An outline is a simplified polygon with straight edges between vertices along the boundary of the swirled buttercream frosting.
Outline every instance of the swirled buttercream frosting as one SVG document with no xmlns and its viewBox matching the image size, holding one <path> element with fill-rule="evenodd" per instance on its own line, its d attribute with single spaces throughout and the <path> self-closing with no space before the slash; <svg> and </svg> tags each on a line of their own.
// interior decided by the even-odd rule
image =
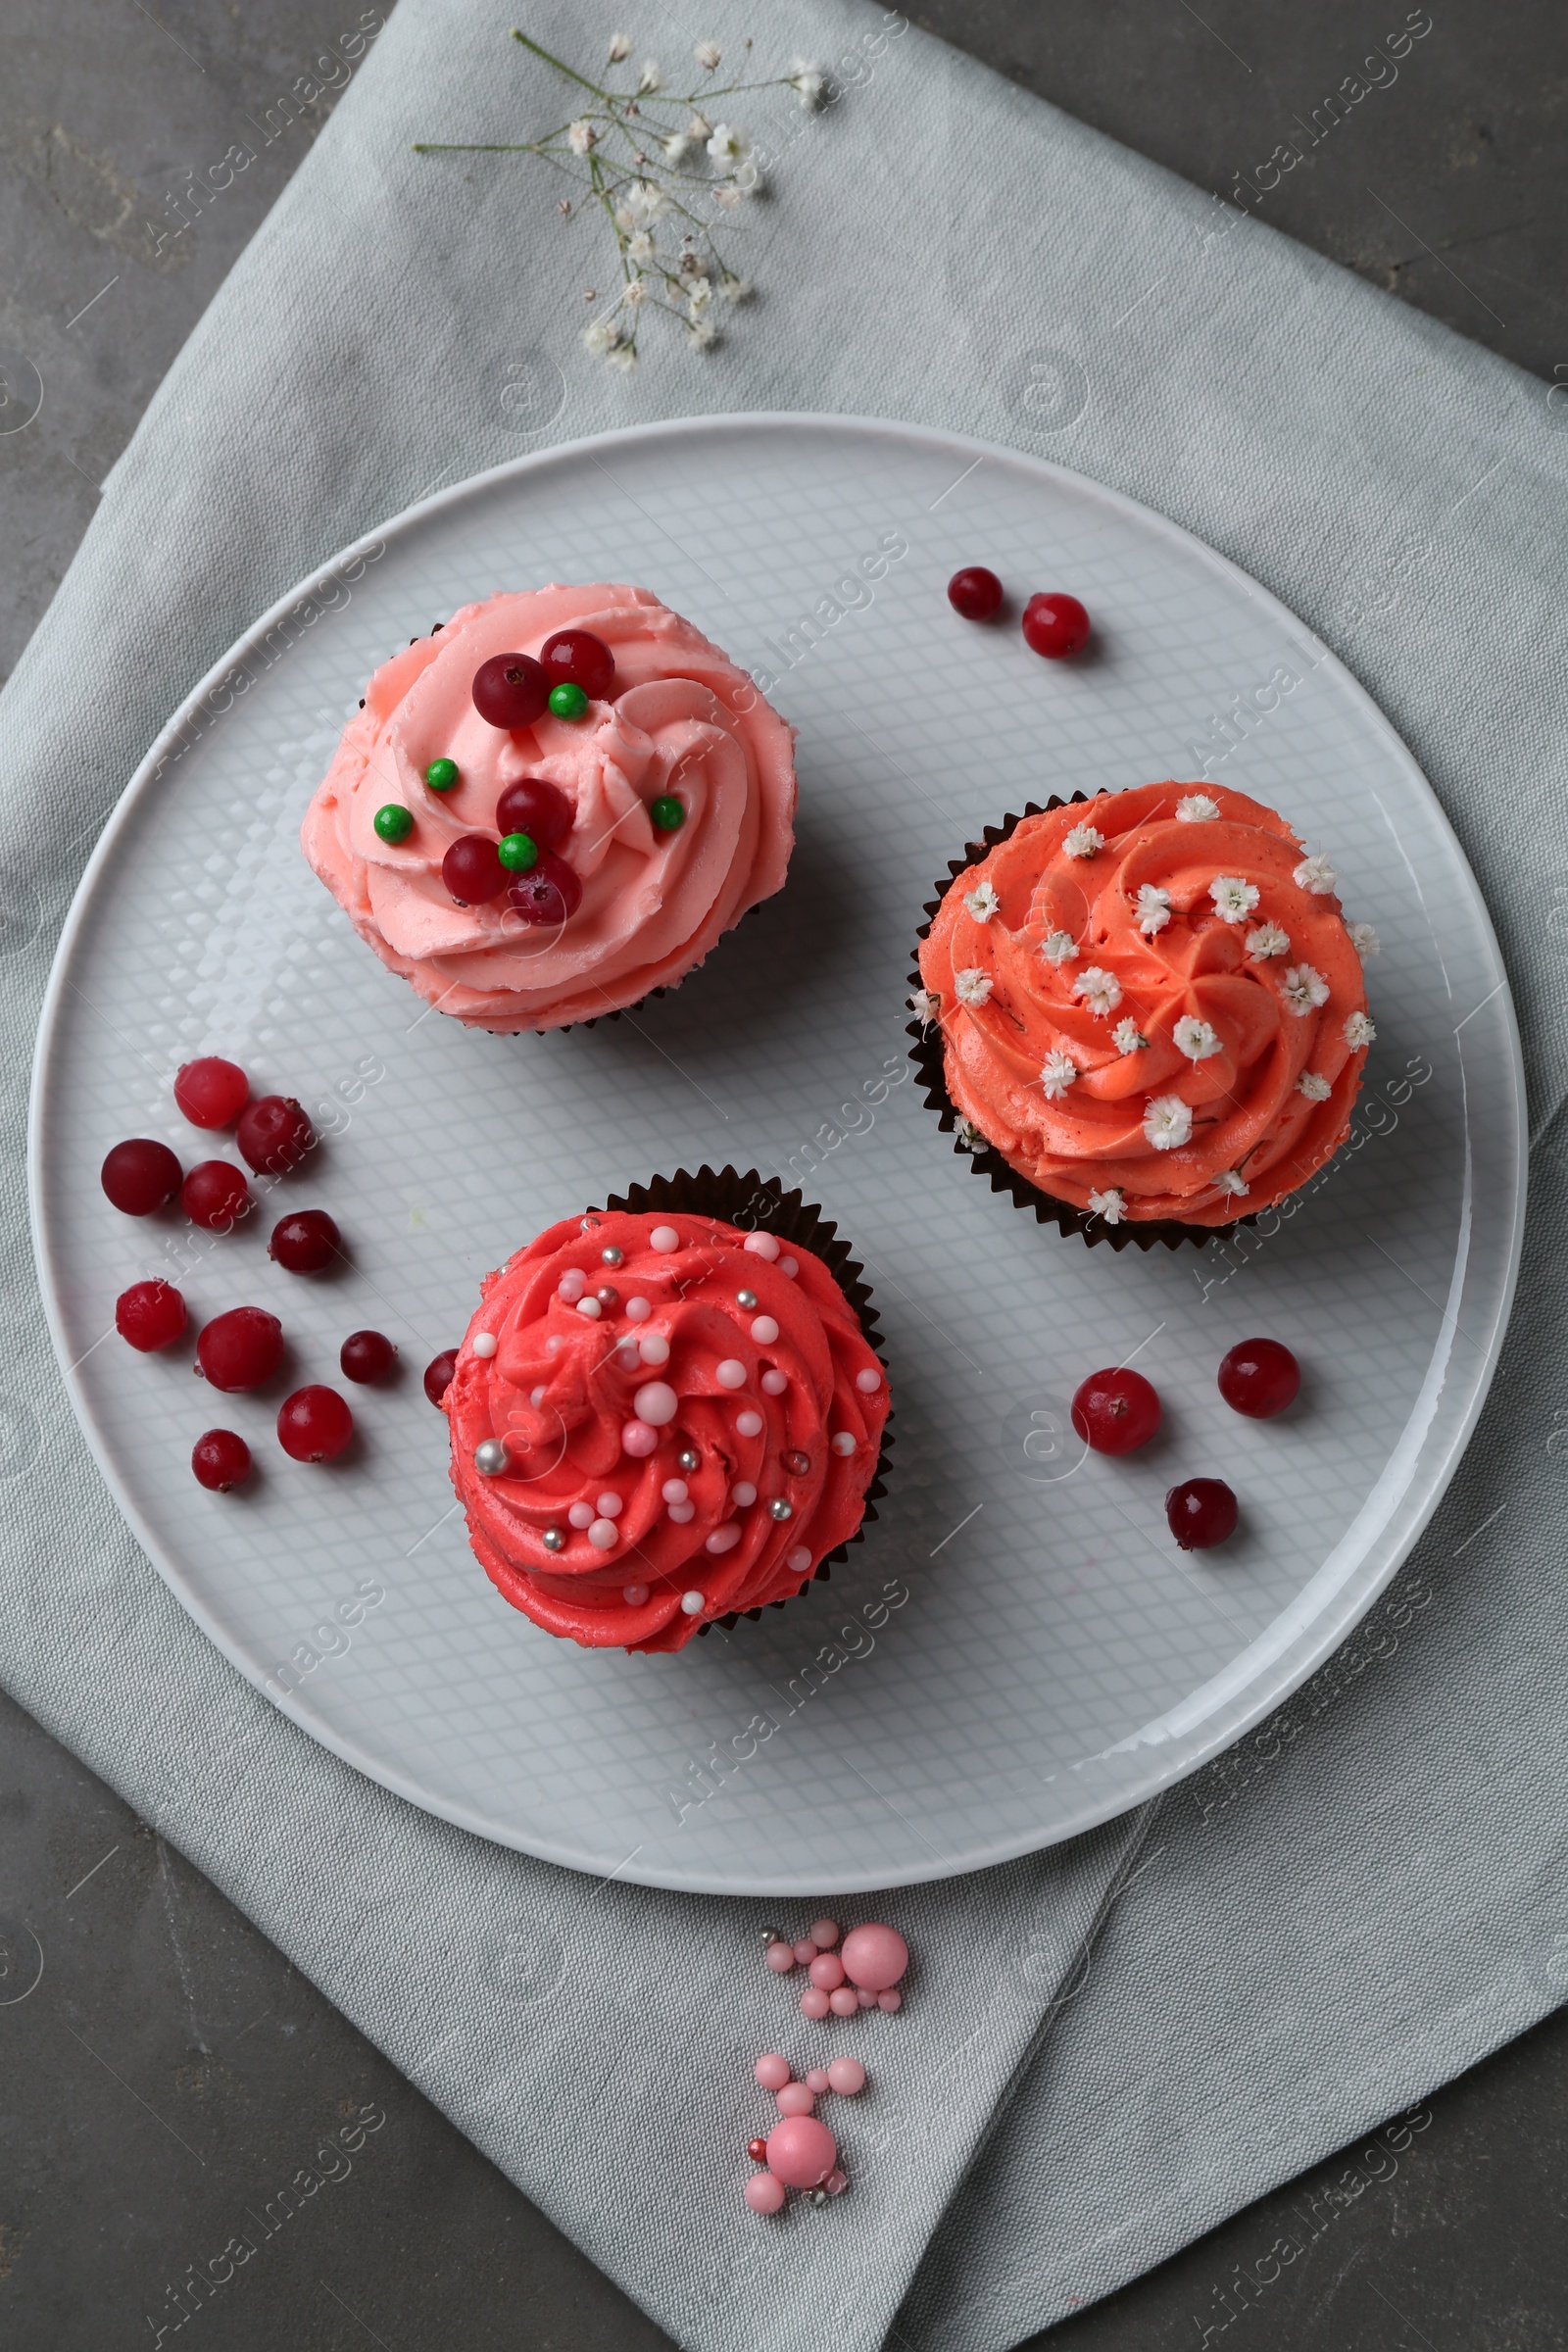
<svg viewBox="0 0 1568 2352">
<path fill-rule="evenodd" d="M 859 1530 L 889 1410 L 885 1373 L 837 1279 L 811 1250 L 701 1214 L 608 1211 L 558 1223 L 486 1280 L 443 1401 L 451 1426 L 452 1475 L 476 1557 L 505 1597 L 546 1631 L 588 1646 L 679 1649 L 711 1620 L 796 1595 L 826 1556 Z"/>
<path fill-rule="evenodd" d="M 748 909 L 782 887 L 794 837 L 793 733 L 735 663 L 645 589 L 593 584 L 498 595 L 461 610 L 434 635 L 415 642 L 376 671 L 306 813 L 301 836 L 307 859 L 379 957 L 442 1012 L 491 1031 L 544 1030 L 620 1009 L 687 975 Z M 505 889 L 483 904 L 463 904 L 443 878 L 443 859 L 460 837 L 477 835 L 499 845 L 498 805 L 510 786 L 539 778 L 565 796 L 570 830 L 552 848 L 577 878 L 576 904 L 559 920 L 524 919 Z M 588 631 L 612 658 L 613 671 L 574 717 L 546 709 L 526 726 L 494 725 L 474 705 L 473 680 L 483 664 L 507 654 L 531 658 L 564 631 Z"/>
<path fill-rule="evenodd" d="M 1335 872 L 1268 807 L 1219 785 L 1159 782 L 1028 816 L 947 889 L 919 950 L 923 1016 L 940 1022 L 947 1092 L 958 1115 L 1038 1191 L 1114 1225 L 1158 1220 L 1220 1227 L 1287 1196 L 1327 1160 L 1345 1138 L 1372 1031 L 1359 957 L 1335 894 Z"/>
</svg>

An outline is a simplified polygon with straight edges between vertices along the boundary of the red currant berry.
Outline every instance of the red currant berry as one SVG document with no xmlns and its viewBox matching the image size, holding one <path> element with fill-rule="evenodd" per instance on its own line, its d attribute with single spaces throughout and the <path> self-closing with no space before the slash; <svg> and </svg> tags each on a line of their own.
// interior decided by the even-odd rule
<svg viewBox="0 0 1568 2352">
<path fill-rule="evenodd" d="M 463 906 L 484 904 L 498 897 L 512 879 L 499 858 L 497 841 L 486 835 L 467 833 L 453 843 L 444 855 L 441 877 L 455 903 Z"/>
<path fill-rule="evenodd" d="M 559 787 L 543 779 L 523 778 L 507 787 L 497 803 L 496 824 L 503 837 L 514 832 L 526 833 L 541 851 L 558 850 L 570 833 L 574 815 L 573 802 Z"/>
<path fill-rule="evenodd" d="M 398 1351 L 394 1344 L 381 1333 L 371 1330 L 363 1330 L 350 1335 L 343 1344 L 340 1352 L 340 1366 L 345 1377 L 357 1383 L 368 1384 L 384 1380 L 396 1365 Z"/>
<path fill-rule="evenodd" d="M 324 1211 L 318 1209 L 292 1212 L 277 1222 L 268 1244 L 268 1254 L 285 1270 L 300 1274 L 318 1273 L 334 1263 L 341 1254 L 341 1236 L 334 1220 Z"/>
<path fill-rule="evenodd" d="M 947 593 L 950 604 L 960 616 L 970 620 L 984 620 L 993 616 L 1001 607 L 1004 596 L 1003 584 L 994 572 L 983 566 L 966 566 L 954 574 L 948 585 Z"/>
<path fill-rule="evenodd" d="M 1160 1428 L 1161 1408 L 1158 1393 L 1144 1376 L 1130 1369 L 1106 1369 L 1092 1375 L 1081 1384 L 1072 1400 L 1071 1419 L 1075 1433 L 1095 1450 L 1116 1456 L 1128 1453 L 1150 1442 Z"/>
<path fill-rule="evenodd" d="M 354 1433 L 354 1419 L 349 1405 L 335 1391 L 320 1385 L 311 1385 L 292 1394 L 283 1403 L 277 1418 L 277 1435 L 284 1451 L 296 1460 L 315 1463 L 334 1459 L 349 1445 Z"/>
<path fill-rule="evenodd" d="M 519 729 L 529 726 L 545 712 L 553 680 L 539 662 L 524 654 L 500 654 L 484 663 L 474 675 L 471 690 L 474 707 L 488 723 L 503 730 Z"/>
<path fill-rule="evenodd" d="M 244 1071 L 231 1061 L 209 1055 L 181 1066 L 174 1079 L 173 1092 L 177 1107 L 191 1124 L 210 1130 L 227 1127 L 236 1119 L 250 1098 L 249 1081 Z"/>
<path fill-rule="evenodd" d="M 1239 1344 L 1226 1354 L 1218 1369 L 1218 1385 L 1225 1401 L 1238 1412 L 1255 1419 L 1269 1419 L 1286 1409 L 1297 1397 L 1301 1380 L 1298 1358 L 1282 1344 L 1266 1339 L 1253 1339 Z"/>
<path fill-rule="evenodd" d="M 244 1174 L 227 1162 L 213 1160 L 198 1163 L 186 1178 L 180 1192 L 180 1205 L 187 1217 L 201 1229 L 217 1233 L 230 1232 L 237 1221 L 247 1213 L 252 1203 Z"/>
<path fill-rule="evenodd" d="M 510 906 L 525 922 L 536 925 L 561 925 L 575 912 L 582 899 L 582 883 L 576 872 L 564 859 L 552 852 L 542 852 L 535 866 L 523 875 L 514 878 L 508 894 Z"/>
<path fill-rule="evenodd" d="M 252 1465 L 250 1449 L 243 1439 L 230 1430 L 215 1429 L 207 1432 L 197 1441 L 192 1453 L 192 1468 L 197 1481 L 210 1491 L 225 1493 L 248 1478 Z"/>
<path fill-rule="evenodd" d="M 1021 624 L 1023 636 L 1032 650 L 1047 659 L 1061 660 L 1078 654 L 1089 638 L 1091 626 L 1089 614 L 1079 600 L 1067 594 L 1051 593 L 1032 596 L 1026 605 Z"/>
<path fill-rule="evenodd" d="M 570 628 L 553 635 L 541 649 L 539 660 L 552 688 L 564 683 L 577 686 L 592 700 L 605 700 L 611 695 L 614 678 L 614 661 L 611 649 L 601 638 L 586 629 Z"/>
<path fill-rule="evenodd" d="M 167 1145 L 151 1139 L 130 1139 L 114 1146 L 104 1160 L 101 1172 L 103 1190 L 114 1206 L 129 1215 L 144 1216 L 164 1207 L 181 1188 L 180 1161 Z"/>
<path fill-rule="evenodd" d="M 748 2154 L 752 2161 L 759 2164 L 765 2163 L 767 2155 L 767 2144 L 765 2138 L 754 2137 L 748 2144 Z"/>
<path fill-rule="evenodd" d="M 161 1279 L 150 1279 L 131 1286 L 116 1300 L 115 1325 L 121 1337 L 139 1351 L 152 1352 L 168 1347 L 180 1338 L 187 1326 L 187 1311 L 180 1291 Z"/>
<path fill-rule="evenodd" d="M 455 1374 L 458 1358 L 457 1349 L 448 1349 L 437 1355 L 427 1366 L 422 1377 L 424 1392 L 431 1404 L 439 1408 Z"/>
<path fill-rule="evenodd" d="M 224 1393 L 244 1392 L 262 1385 L 275 1373 L 284 1350 L 281 1322 L 265 1309 L 245 1305 L 225 1312 L 204 1326 L 197 1343 L 198 1367 L 212 1385 Z"/>
<path fill-rule="evenodd" d="M 1195 1478 L 1169 1490 L 1165 1498 L 1166 1520 L 1179 1546 L 1185 1550 L 1207 1548 L 1223 1543 L 1233 1535 L 1239 1522 L 1237 1495 L 1222 1480 Z"/>
<path fill-rule="evenodd" d="M 276 1175 L 287 1172 L 300 1163 L 315 1145 L 316 1139 L 309 1117 L 297 1099 L 270 1096 L 252 1101 L 239 1119 L 235 1138 L 242 1156 L 253 1170 Z"/>
</svg>

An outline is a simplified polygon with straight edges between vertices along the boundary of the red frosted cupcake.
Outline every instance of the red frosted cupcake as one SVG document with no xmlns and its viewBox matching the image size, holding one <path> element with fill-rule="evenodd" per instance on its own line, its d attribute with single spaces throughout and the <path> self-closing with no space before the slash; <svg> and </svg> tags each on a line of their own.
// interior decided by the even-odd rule
<svg viewBox="0 0 1568 2352">
<path fill-rule="evenodd" d="M 563 1220 L 487 1279 L 443 1402 L 451 1423 L 453 1478 L 477 1558 L 505 1597 L 546 1631 L 589 1646 L 677 1650 L 712 1622 L 793 1597 L 871 1518 L 889 1405 L 885 1373 L 867 1335 L 868 1298 L 832 1228 L 758 1178 L 707 1172 L 642 1193 L 642 1201 Z M 705 1189 L 770 1220 L 771 1230 L 752 1230 L 681 1204 Z"/>
</svg>

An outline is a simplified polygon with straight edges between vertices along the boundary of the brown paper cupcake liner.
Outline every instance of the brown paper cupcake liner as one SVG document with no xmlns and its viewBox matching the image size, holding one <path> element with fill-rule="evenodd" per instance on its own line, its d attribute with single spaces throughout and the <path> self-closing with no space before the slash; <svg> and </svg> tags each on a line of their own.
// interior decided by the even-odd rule
<svg viewBox="0 0 1568 2352">
<path fill-rule="evenodd" d="M 855 1312 L 865 1339 L 887 1370 L 871 1291 L 835 1223 L 824 1218 L 819 1207 L 806 1203 L 800 1191 L 786 1192 L 778 1181 L 753 1170 L 742 1174 L 729 1166 L 716 1171 L 705 1165 L 694 1173 L 681 1169 L 670 1177 L 659 1176 L 608 1198 L 605 1209 L 629 1213 L 684 1212 L 714 1217 L 745 1231 L 764 1231 L 808 1250 L 827 1266 Z M 827 1554 L 793 1595 L 704 1623 L 697 1638 L 706 1636 L 711 1623 L 729 1631 L 744 1617 L 760 1620 L 762 1605 L 782 1609 L 816 1581 L 830 1582 L 832 1567 L 847 1561 L 851 1547 L 862 1541 L 866 1525 L 879 1517 L 873 1504 L 888 1492 L 893 1414 L 891 1406 L 883 1430 L 877 1467 L 866 1490 L 863 1519 L 854 1535 Z"/>
<path fill-rule="evenodd" d="M 1224 1227 L 1198 1226 L 1171 1219 L 1146 1220 L 1113 1227 L 1097 1213 L 1076 1207 L 1034 1186 L 986 1139 L 968 1145 L 957 1136 L 954 1151 L 967 1158 L 972 1172 L 986 1179 L 994 1192 L 1008 1194 L 1017 1207 L 1033 1210 L 1038 1223 L 1054 1223 L 1063 1236 L 1079 1235 L 1090 1248 L 1105 1242 L 1117 1252 L 1132 1244 L 1147 1251 L 1161 1245 L 1173 1250 L 1189 1244 L 1200 1248 L 1220 1233 L 1256 1222 L 1255 1212 L 1228 1220 Z M 1011 836 L 1023 819 L 1101 797 L 1077 792 L 1065 799 L 1054 794 L 1045 805 L 1027 803 L 1023 809 L 984 828 L 981 840 L 967 845 L 960 858 L 950 860 L 947 879 L 936 882 L 937 897 L 922 908 L 927 919 L 915 936 L 923 942 L 953 881 Z M 915 1046 L 911 1056 L 924 1089 L 927 1106 L 937 1112 L 939 1127 L 951 1133 L 957 1129 L 960 1117 L 948 1091 L 941 1025 L 914 1019 L 906 1029 Z M 917 959 L 910 980 L 915 991 L 924 987 Z"/>
</svg>

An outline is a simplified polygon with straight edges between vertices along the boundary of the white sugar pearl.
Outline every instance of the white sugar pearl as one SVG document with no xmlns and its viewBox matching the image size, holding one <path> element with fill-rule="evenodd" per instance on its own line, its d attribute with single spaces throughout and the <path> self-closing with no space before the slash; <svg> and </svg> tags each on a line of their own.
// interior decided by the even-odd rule
<svg viewBox="0 0 1568 2352">
<path fill-rule="evenodd" d="M 788 1381 L 784 1373 L 776 1369 L 770 1369 L 762 1374 L 760 1385 L 765 1394 L 776 1396 L 787 1393 Z"/>
<path fill-rule="evenodd" d="M 788 1255 L 781 1258 L 779 1262 L 782 1272 L 791 1279 L 797 1278 L 799 1271 L 799 1262 L 793 1255 Z"/>
<path fill-rule="evenodd" d="M 637 1417 L 655 1428 L 665 1426 L 675 1418 L 679 1408 L 679 1402 L 673 1390 L 663 1382 L 649 1382 L 639 1388 L 634 1396 L 634 1406 Z"/>
<path fill-rule="evenodd" d="M 476 1356 L 487 1359 L 494 1356 L 497 1350 L 498 1341 L 493 1333 L 482 1331 L 474 1335 L 471 1344 L 472 1353 Z"/>
<path fill-rule="evenodd" d="M 681 1479 L 672 1478 L 663 1482 L 661 1494 L 666 1503 L 685 1503 L 689 1497 L 689 1488 L 687 1482 Z"/>
<path fill-rule="evenodd" d="M 780 1254 L 780 1245 L 774 1236 L 759 1232 L 749 1236 L 743 1246 L 745 1250 L 771 1262 L 777 1260 Z"/>
<path fill-rule="evenodd" d="M 649 1596 L 649 1589 L 646 1585 L 634 1583 L 622 1587 L 622 1601 L 630 1607 L 637 1608 L 645 1604 Z"/>
<path fill-rule="evenodd" d="M 571 1267 L 563 1274 L 558 1284 L 558 1294 L 567 1304 L 573 1304 L 581 1298 L 587 1287 L 586 1277 L 582 1270 Z"/>
<path fill-rule="evenodd" d="M 736 1428 L 741 1437 L 754 1438 L 761 1434 L 763 1427 L 762 1417 L 754 1410 L 746 1410 L 737 1415 Z"/>
<path fill-rule="evenodd" d="M 760 1346 L 769 1346 L 779 1338 L 779 1327 L 775 1319 L 766 1315 L 758 1315 L 751 1324 L 751 1335 L 754 1341 Z"/>
<path fill-rule="evenodd" d="M 757 1500 L 757 1487 L 747 1480 L 735 1484 L 731 1491 L 731 1501 L 739 1507 L 748 1507 Z"/>
<path fill-rule="evenodd" d="M 803 1574 L 811 1566 L 811 1552 L 807 1546 L 797 1546 L 788 1553 L 786 1564 L 791 1573 Z"/>
<path fill-rule="evenodd" d="M 696 1505 L 690 1502 L 672 1503 L 667 1506 L 667 1515 L 672 1522 L 681 1525 L 689 1524 L 696 1516 Z"/>
<path fill-rule="evenodd" d="M 591 1527 L 596 1516 L 593 1506 L 585 1501 L 576 1501 L 569 1508 L 567 1514 L 570 1524 L 579 1530 L 585 1530 Z"/>
<path fill-rule="evenodd" d="M 706 1549 L 710 1553 L 723 1553 L 734 1547 L 741 1540 L 742 1530 L 734 1523 L 726 1523 L 712 1531 L 706 1541 Z"/>
<path fill-rule="evenodd" d="M 564 1345 L 564 1335 L 557 1334 L 551 1336 L 547 1341 L 547 1352 L 553 1355 L 558 1352 Z"/>
<path fill-rule="evenodd" d="M 705 1595 L 699 1591 L 693 1590 L 683 1593 L 680 1605 L 683 1612 L 691 1616 L 702 1614 L 706 1606 Z"/>
<path fill-rule="evenodd" d="M 582 1316 L 590 1320 L 599 1320 L 603 1312 L 600 1300 L 592 1297 L 579 1298 L 575 1304 L 575 1310 Z"/>
<path fill-rule="evenodd" d="M 617 1531 L 612 1520 L 606 1518 L 595 1518 L 588 1530 L 588 1538 L 591 1544 L 606 1551 L 613 1546 L 617 1540 Z"/>
<path fill-rule="evenodd" d="M 645 1297 L 638 1295 L 631 1298 L 625 1302 L 624 1312 L 627 1319 L 634 1323 L 646 1322 L 651 1317 L 653 1310 L 651 1301 Z"/>
<path fill-rule="evenodd" d="M 602 1518 L 612 1520 L 618 1516 L 623 1508 L 623 1498 L 616 1493 L 610 1491 L 601 1494 L 597 1498 L 598 1510 Z"/>
<path fill-rule="evenodd" d="M 650 1246 L 654 1250 L 663 1253 L 672 1253 L 680 1249 L 680 1238 L 676 1228 L 662 1224 L 653 1229 L 649 1237 Z"/>
<path fill-rule="evenodd" d="M 534 1387 L 530 1393 L 530 1402 L 536 1408 L 541 1404 L 547 1393 L 545 1384 L 541 1384 Z"/>
<path fill-rule="evenodd" d="M 739 1359 L 723 1359 L 717 1364 L 715 1376 L 719 1385 L 725 1389 L 736 1390 L 744 1386 L 747 1378 L 746 1367 Z"/>
<path fill-rule="evenodd" d="M 857 1449 L 857 1440 L 851 1432 L 842 1431 L 832 1436 L 831 1445 L 834 1453 L 843 1456 L 853 1455 Z"/>
<path fill-rule="evenodd" d="M 858 1391 L 867 1395 L 876 1393 L 882 1385 L 882 1375 L 879 1367 L 867 1367 L 857 1374 L 856 1384 Z"/>
<path fill-rule="evenodd" d="M 629 1371 L 635 1371 L 639 1369 L 643 1360 L 635 1343 L 630 1341 L 623 1341 L 616 1347 L 615 1359 L 620 1368 Z"/>
<path fill-rule="evenodd" d="M 668 1361 L 670 1350 L 668 1342 L 662 1335 L 646 1334 L 636 1343 L 641 1362 L 656 1366 L 662 1365 Z"/>
</svg>

